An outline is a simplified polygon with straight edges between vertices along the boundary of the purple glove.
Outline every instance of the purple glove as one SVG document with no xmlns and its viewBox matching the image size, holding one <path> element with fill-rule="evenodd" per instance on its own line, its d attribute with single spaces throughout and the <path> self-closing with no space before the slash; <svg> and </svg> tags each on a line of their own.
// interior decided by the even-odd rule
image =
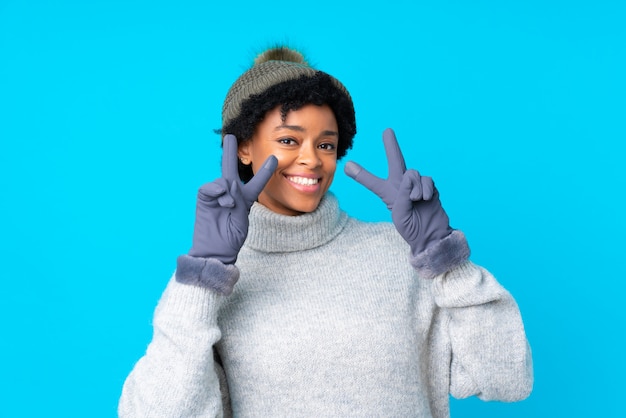
<svg viewBox="0 0 626 418">
<path fill-rule="evenodd" d="M 439 194 L 431 178 L 422 176 L 415 170 L 406 170 L 405 161 L 398 145 L 394 132 L 390 129 L 386 129 L 382 135 L 388 162 L 388 178 L 385 180 L 375 176 L 354 162 L 347 162 L 345 166 L 345 173 L 380 197 L 391 211 L 393 223 L 400 234 L 409 244 L 413 255 L 421 253 L 429 247 L 439 242 L 451 234 L 452 230 L 449 225 L 449 220 L 439 200 Z"/>
<path fill-rule="evenodd" d="M 275 156 L 270 156 L 252 179 L 245 185 L 241 183 L 237 167 L 237 141 L 233 135 L 225 135 L 223 142 L 222 169 L 222 177 L 215 181 L 204 185 L 198 191 L 195 223 L 192 247 L 188 254 L 193 257 L 214 258 L 225 264 L 234 264 L 248 233 L 248 216 L 250 208 L 274 172 L 277 166 L 277 160 Z"/>
</svg>

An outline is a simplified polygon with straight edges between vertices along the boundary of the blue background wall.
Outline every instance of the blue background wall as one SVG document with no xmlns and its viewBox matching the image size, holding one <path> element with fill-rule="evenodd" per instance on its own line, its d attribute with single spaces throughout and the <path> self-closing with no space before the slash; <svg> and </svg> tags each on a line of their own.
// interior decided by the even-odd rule
<svg viewBox="0 0 626 418">
<path fill-rule="evenodd" d="M 623 172 L 626 105 L 626 9 L 622 1 L 535 1 L 343 2 L 319 0 L 315 2 L 89 1 L 0 1 L 0 407 L 2 416 L 113 417 L 123 380 L 151 338 L 152 311 L 175 266 L 175 257 L 190 247 L 196 188 L 219 175 L 219 138 L 211 129 L 219 127 L 221 104 L 229 85 L 250 63 L 255 52 L 279 40 L 302 49 L 318 67 L 342 79 L 354 97 L 360 129 L 350 157 L 381 175 L 387 173 L 380 133 L 388 126 L 395 129 L 409 165 L 435 178 L 453 225 L 467 232 L 475 261 L 488 267 L 518 299 L 534 351 L 536 386 L 529 400 L 515 404 L 485 403 L 474 400 L 452 401 L 453 417 L 619 416 L 626 372 L 621 337 L 625 329 L 623 294 L 626 272 L 623 253 L 625 176 Z M 367 220 L 389 220 L 385 206 L 366 190 L 339 173 L 333 188 L 350 214 Z"/>
</svg>

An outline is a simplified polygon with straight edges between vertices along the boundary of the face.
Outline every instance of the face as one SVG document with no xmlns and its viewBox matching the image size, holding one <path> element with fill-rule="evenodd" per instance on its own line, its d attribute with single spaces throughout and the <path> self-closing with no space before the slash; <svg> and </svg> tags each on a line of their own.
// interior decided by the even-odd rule
<svg viewBox="0 0 626 418">
<path fill-rule="evenodd" d="M 280 106 L 270 111 L 256 128 L 252 139 L 239 146 L 238 154 L 245 164 L 251 163 L 254 174 L 269 156 L 274 155 L 278 160 L 277 168 L 258 198 L 259 202 L 276 213 L 293 216 L 314 211 L 332 183 L 337 164 L 338 126 L 333 112 L 327 105 L 319 106 L 310 104 L 288 113 L 284 122 L 281 117 Z"/>
</svg>

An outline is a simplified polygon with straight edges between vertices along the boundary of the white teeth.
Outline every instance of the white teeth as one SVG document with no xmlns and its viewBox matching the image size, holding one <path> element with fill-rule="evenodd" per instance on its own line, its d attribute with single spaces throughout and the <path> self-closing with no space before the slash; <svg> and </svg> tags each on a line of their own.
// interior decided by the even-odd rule
<svg viewBox="0 0 626 418">
<path fill-rule="evenodd" d="M 319 179 L 315 178 L 294 177 L 288 177 L 288 180 L 297 184 L 308 186 L 316 185 L 319 181 Z"/>
</svg>

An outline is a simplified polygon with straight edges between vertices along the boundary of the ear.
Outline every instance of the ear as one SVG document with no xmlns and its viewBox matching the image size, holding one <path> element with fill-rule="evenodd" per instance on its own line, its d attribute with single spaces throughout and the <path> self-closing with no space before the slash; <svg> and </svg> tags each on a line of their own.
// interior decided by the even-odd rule
<svg viewBox="0 0 626 418">
<path fill-rule="evenodd" d="M 249 165 L 251 162 L 252 157 L 251 156 L 251 141 L 246 141 L 244 142 L 239 144 L 238 147 L 238 152 L 237 152 L 239 160 L 245 165 Z"/>
</svg>

